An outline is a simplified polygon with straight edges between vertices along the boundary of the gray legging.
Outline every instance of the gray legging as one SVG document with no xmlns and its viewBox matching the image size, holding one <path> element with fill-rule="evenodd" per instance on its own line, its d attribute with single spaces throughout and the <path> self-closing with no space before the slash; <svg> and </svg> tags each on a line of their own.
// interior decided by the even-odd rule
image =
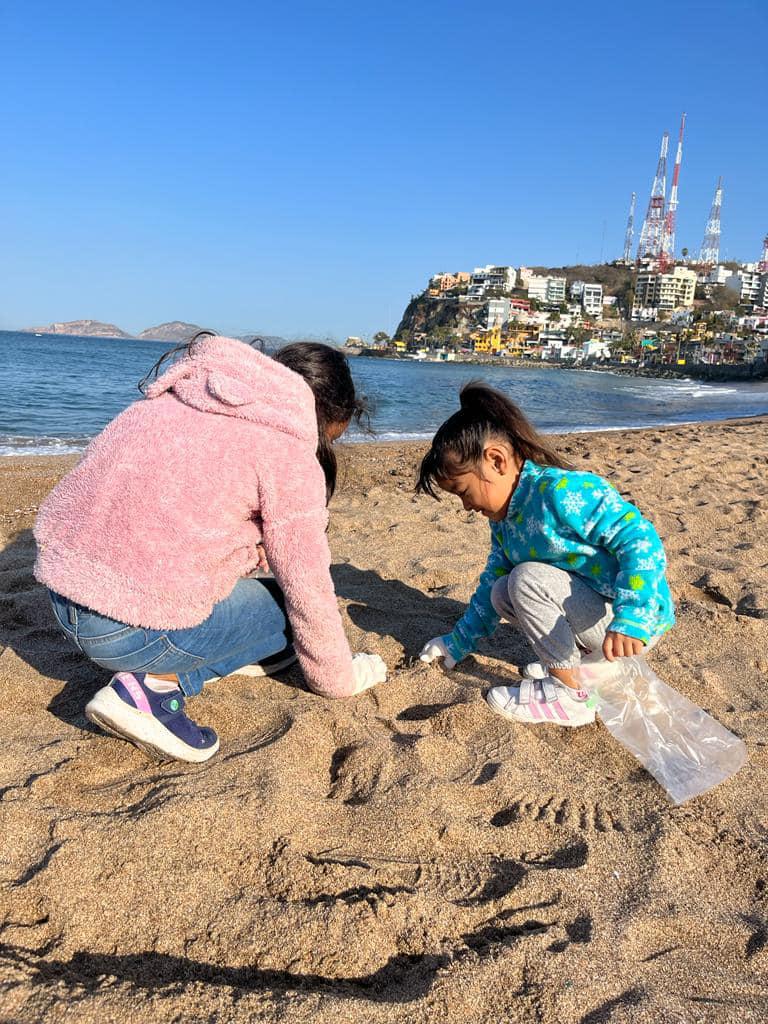
<svg viewBox="0 0 768 1024">
<path fill-rule="evenodd" d="M 550 668 L 571 668 L 580 663 L 582 653 L 600 650 L 613 614 L 611 602 L 574 574 L 544 563 L 526 562 L 517 565 L 509 575 L 500 578 L 494 586 L 491 595 L 492 606 L 501 617 L 520 628 L 529 640 L 542 664 Z M 655 638 L 646 645 L 646 650 L 655 644 Z"/>
</svg>

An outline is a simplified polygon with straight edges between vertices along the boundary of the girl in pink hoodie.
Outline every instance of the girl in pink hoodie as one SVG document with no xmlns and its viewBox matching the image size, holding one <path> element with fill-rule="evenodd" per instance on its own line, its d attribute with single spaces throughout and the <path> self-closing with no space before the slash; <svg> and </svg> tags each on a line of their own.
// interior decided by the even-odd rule
<svg viewBox="0 0 768 1024">
<path fill-rule="evenodd" d="M 341 697 L 358 693 L 387 678 L 384 663 L 377 655 L 351 655 L 343 630 L 330 573 L 326 505 L 334 489 L 337 469 L 332 444 L 363 411 L 344 354 L 323 344 L 290 344 L 270 358 L 239 340 L 209 335 L 196 337 L 176 362 L 145 389 L 145 398 L 128 407 L 91 442 L 79 464 L 53 490 L 40 509 L 34 532 L 38 547 L 35 575 L 49 590 L 58 625 L 90 659 L 115 675 L 85 706 L 88 719 L 158 758 L 202 762 L 216 753 L 220 741 L 213 730 L 196 725 L 184 712 L 185 698 L 198 694 L 207 680 L 237 672 L 261 676 L 294 660 L 291 636 L 309 688 L 324 696 Z M 279 586 L 248 576 L 263 563 L 265 555 Z"/>
</svg>

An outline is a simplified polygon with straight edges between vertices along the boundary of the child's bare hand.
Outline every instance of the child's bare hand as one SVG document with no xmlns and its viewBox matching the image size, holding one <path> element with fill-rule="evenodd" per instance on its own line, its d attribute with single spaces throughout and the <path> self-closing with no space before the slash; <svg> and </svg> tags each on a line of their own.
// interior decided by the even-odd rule
<svg viewBox="0 0 768 1024">
<path fill-rule="evenodd" d="M 642 653 L 644 646 L 643 642 L 637 638 L 631 637 L 621 633 L 609 631 L 606 635 L 602 647 L 603 655 L 608 661 L 612 661 L 622 657 L 628 657 Z"/>
<path fill-rule="evenodd" d="M 270 568 L 264 547 L 260 544 L 257 545 L 258 565 L 258 569 L 264 572 L 270 573 Z"/>
</svg>

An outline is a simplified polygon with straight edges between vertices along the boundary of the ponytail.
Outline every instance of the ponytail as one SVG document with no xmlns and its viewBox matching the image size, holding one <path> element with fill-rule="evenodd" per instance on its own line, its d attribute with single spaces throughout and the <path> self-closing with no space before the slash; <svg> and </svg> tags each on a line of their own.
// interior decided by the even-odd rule
<svg viewBox="0 0 768 1024">
<path fill-rule="evenodd" d="M 429 450 L 422 461 L 415 490 L 438 498 L 439 480 L 447 478 L 464 468 L 478 466 L 481 462 L 485 446 L 492 437 L 507 441 L 515 454 L 523 461 L 530 459 L 540 465 L 567 469 L 572 468 L 537 431 L 519 407 L 502 392 L 480 381 L 471 381 L 462 388 L 460 394 L 460 409 L 441 425 L 436 434 Z"/>
</svg>

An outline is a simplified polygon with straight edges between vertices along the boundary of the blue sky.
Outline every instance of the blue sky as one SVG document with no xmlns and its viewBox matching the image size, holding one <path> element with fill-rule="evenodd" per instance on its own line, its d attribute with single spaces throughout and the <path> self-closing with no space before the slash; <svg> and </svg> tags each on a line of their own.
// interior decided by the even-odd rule
<svg viewBox="0 0 768 1024">
<path fill-rule="evenodd" d="M 768 224 L 768 129 L 764 89 L 768 4 L 761 2 L 530 4 L 471 5 L 457 2 L 270 4 L 242 0 L 102 2 L 10 0 L 0 4 L 0 126 L 6 144 L 0 164 L 0 329 L 85 317 L 113 322 L 131 332 L 170 319 L 185 319 L 226 331 L 343 337 L 394 328 L 411 293 L 420 291 L 430 273 L 490 263 L 561 264 L 620 256 L 630 193 L 638 192 L 637 222 L 644 213 L 663 129 L 670 130 L 672 156 L 681 111 L 688 113 L 678 216 L 678 246 L 698 252 L 717 176 L 724 175 L 722 252 L 731 258 L 757 259 Z"/>
</svg>

